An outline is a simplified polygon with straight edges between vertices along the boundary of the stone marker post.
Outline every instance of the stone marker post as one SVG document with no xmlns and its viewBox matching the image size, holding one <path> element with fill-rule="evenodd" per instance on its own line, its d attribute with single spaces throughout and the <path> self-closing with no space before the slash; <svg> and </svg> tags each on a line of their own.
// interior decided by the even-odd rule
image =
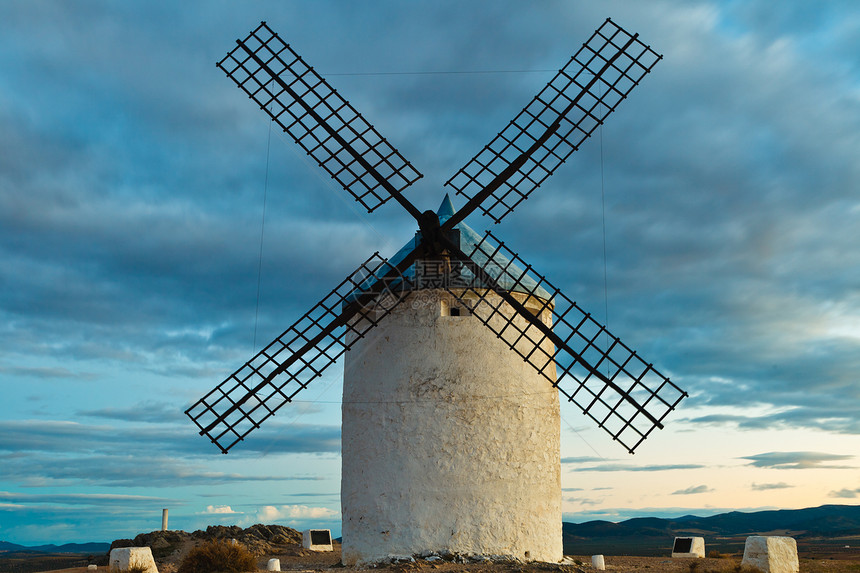
<svg viewBox="0 0 860 573">
<path fill-rule="evenodd" d="M 163 531 L 167 531 L 168 529 L 168 510 L 169 509 L 165 508 L 162 511 L 162 525 L 161 530 Z"/>
</svg>

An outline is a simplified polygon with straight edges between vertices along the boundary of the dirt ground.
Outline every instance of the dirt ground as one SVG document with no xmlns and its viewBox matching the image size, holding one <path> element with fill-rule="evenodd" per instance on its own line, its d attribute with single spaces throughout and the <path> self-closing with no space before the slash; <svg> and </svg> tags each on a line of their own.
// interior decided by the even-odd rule
<svg viewBox="0 0 860 573">
<path fill-rule="evenodd" d="M 190 534 L 183 532 L 155 532 L 140 535 L 123 546 L 151 546 L 160 573 L 176 573 L 179 563 L 192 548 L 210 540 L 238 537 L 240 542 L 257 557 L 258 571 L 265 571 L 269 560 L 279 558 L 281 571 L 332 573 L 355 571 L 390 573 L 529 573 L 533 572 L 592 573 L 591 555 L 569 556 L 561 563 L 524 563 L 516 561 L 473 561 L 459 556 L 418 558 L 360 568 L 349 568 L 341 565 L 341 545 L 337 542 L 333 542 L 334 552 L 314 552 L 301 547 L 301 533 L 282 526 L 256 525 L 244 530 L 218 526 Z M 605 556 L 606 571 L 614 573 L 753 573 L 741 565 L 741 553 L 736 552 L 722 556 L 698 559 L 673 559 L 669 557 Z M 815 542 L 807 540 L 800 552 L 800 573 L 860 573 L 860 545 L 847 538 L 837 542 L 832 539 Z M 49 573 L 89 573 L 85 566 L 78 568 L 54 570 Z M 39 571 L 38 565 L 43 565 L 45 573 L 53 564 L 47 562 L 22 570 Z M 107 573 L 107 566 L 99 566 L 97 570 Z M 107 563 L 107 555 L 97 563 Z M 712 550 L 711 555 L 719 555 L 718 551 Z"/>
<path fill-rule="evenodd" d="M 591 567 L 591 556 L 569 556 L 563 564 L 539 563 L 498 562 L 458 563 L 440 560 L 434 561 L 419 559 L 413 561 L 360 569 L 368 572 L 376 570 L 387 573 L 449 573 L 458 572 L 481 573 L 518 573 L 543 572 L 588 573 L 595 570 Z M 606 571 L 617 573 L 747 573 L 740 566 L 740 557 L 692 559 L 675 559 L 656 557 L 605 556 Z M 269 558 L 279 558 L 282 571 L 301 572 L 324 572 L 331 569 L 343 571 L 356 570 L 340 566 L 340 552 L 338 546 L 335 552 L 306 555 L 275 554 L 258 557 L 258 570 L 265 571 Z M 860 573 L 860 560 L 824 559 L 809 559 L 801 558 L 800 573 Z M 159 573 L 175 573 L 177 562 L 159 563 Z M 88 573 L 85 567 L 54 571 L 50 573 Z M 99 567 L 99 571 L 105 571 L 106 567 Z"/>
</svg>

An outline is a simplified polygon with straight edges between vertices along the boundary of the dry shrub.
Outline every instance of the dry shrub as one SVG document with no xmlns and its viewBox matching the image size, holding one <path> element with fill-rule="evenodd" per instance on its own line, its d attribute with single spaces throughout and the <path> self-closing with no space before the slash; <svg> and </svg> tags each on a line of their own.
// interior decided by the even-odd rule
<svg viewBox="0 0 860 573">
<path fill-rule="evenodd" d="M 178 567 L 177 573 L 243 573 L 257 570 L 256 558 L 243 546 L 224 540 L 214 540 L 202 544 L 190 550 Z"/>
<path fill-rule="evenodd" d="M 149 569 L 148 566 L 142 563 L 136 561 L 131 563 L 130 563 L 127 569 L 118 569 L 115 565 L 110 568 L 111 573 L 148 573 Z"/>
</svg>

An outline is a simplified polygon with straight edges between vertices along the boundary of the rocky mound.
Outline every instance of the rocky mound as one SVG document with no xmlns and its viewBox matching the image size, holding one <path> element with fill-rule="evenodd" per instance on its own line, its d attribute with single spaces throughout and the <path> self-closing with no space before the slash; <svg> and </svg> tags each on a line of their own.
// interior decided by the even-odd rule
<svg viewBox="0 0 860 573">
<path fill-rule="evenodd" d="M 210 526 L 205 530 L 198 530 L 191 533 L 179 530 L 157 531 L 139 534 L 133 539 L 120 539 L 112 542 L 111 549 L 122 547 L 150 547 L 157 562 L 177 562 L 192 547 L 206 541 L 235 539 L 256 556 L 276 554 L 301 555 L 307 551 L 301 548 L 302 534 L 296 530 L 285 526 L 256 524 L 246 529 L 236 526 Z"/>
</svg>

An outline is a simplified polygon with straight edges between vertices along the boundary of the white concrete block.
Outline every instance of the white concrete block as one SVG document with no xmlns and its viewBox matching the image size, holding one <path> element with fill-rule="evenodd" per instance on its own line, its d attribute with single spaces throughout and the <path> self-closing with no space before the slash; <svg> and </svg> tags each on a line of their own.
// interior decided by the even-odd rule
<svg viewBox="0 0 860 573">
<path fill-rule="evenodd" d="M 592 567 L 597 570 L 605 570 L 605 560 L 603 555 L 592 555 Z"/>
<path fill-rule="evenodd" d="M 705 547 L 704 538 L 700 537 L 675 537 L 671 557 L 674 558 L 705 558 Z"/>
<path fill-rule="evenodd" d="M 313 551 L 333 551 L 331 532 L 327 529 L 311 529 L 302 531 L 302 546 Z"/>
<path fill-rule="evenodd" d="M 124 548 L 115 548 L 110 551 L 109 561 L 111 570 L 119 572 L 128 571 L 131 566 L 141 566 L 145 568 L 147 573 L 158 573 L 158 572 L 150 547 L 128 547 Z"/>
<path fill-rule="evenodd" d="M 797 573 L 799 569 L 799 562 L 795 538 L 776 536 L 750 536 L 746 540 L 742 562 L 742 566 L 746 566 L 767 573 Z"/>
<path fill-rule="evenodd" d="M 267 571 L 281 571 L 280 566 L 280 560 L 276 558 L 273 558 L 268 560 L 267 565 Z"/>
<path fill-rule="evenodd" d="M 98 569 L 97 565 L 93 564 L 89 564 L 87 568 L 89 572 L 90 571 L 95 571 Z"/>
</svg>

